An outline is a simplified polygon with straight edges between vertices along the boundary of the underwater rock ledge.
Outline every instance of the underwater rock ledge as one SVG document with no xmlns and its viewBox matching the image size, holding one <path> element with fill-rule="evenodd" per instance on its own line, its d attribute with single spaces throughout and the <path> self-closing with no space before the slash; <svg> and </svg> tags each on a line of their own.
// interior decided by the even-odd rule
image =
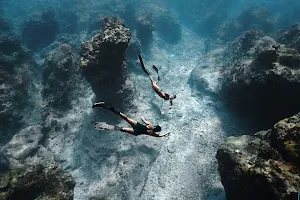
<svg viewBox="0 0 300 200">
<path fill-rule="evenodd" d="M 258 200 L 269 199 L 279 199 L 284 200 L 293 199 L 297 199 L 297 195 L 300 190 L 300 147 L 300 112 L 297 115 L 280 121 L 274 125 L 272 129 L 259 132 L 251 136 L 245 135 L 238 137 L 228 137 L 224 143 L 218 149 L 216 157 L 218 161 L 219 172 L 221 176 L 221 181 L 225 189 L 227 199 L 232 200 L 245 199 L 243 200 L 254 199 Z"/>
</svg>

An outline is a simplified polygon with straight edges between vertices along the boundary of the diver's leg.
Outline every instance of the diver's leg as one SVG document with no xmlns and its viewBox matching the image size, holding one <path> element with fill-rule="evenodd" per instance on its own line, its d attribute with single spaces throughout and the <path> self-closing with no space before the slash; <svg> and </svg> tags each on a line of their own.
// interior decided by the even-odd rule
<svg viewBox="0 0 300 200">
<path fill-rule="evenodd" d="M 120 112 L 119 114 L 123 119 L 127 121 L 127 124 L 128 122 L 131 126 L 135 126 L 137 123 L 138 122 L 130 118 L 123 113 Z"/>
<path fill-rule="evenodd" d="M 146 70 L 142 57 L 140 53 L 139 57 L 140 63 L 143 70 L 149 77 L 150 75 L 150 73 Z"/>
<path fill-rule="evenodd" d="M 158 68 L 154 65 L 151 67 L 156 71 L 158 76 L 157 79 L 156 84 L 161 80 L 158 72 Z"/>
<path fill-rule="evenodd" d="M 125 132 L 131 134 L 131 135 L 135 135 L 134 132 L 133 128 L 121 128 L 120 130 L 121 132 Z"/>
</svg>

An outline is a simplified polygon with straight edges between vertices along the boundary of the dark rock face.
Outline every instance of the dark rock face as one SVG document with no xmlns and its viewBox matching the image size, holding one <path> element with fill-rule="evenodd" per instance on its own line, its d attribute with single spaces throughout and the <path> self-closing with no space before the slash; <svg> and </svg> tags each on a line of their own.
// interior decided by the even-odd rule
<svg viewBox="0 0 300 200">
<path fill-rule="evenodd" d="M 138 17 L 136 30 L 137 32 L 137 39 L 138 37 L 141 42 L 141 45 L 145 48 L 147 48 L 152 41 L 153 35 L 152 31 L 154 30 L 153 20 L 152 19 L 149 15 L 146 14 L 139 17 Z"/>
<path fill-rule="evenodd" d="M 282 31 L 281 32 L 277 34 L 277 40 L 282 43 L 287 45 L 288 47 L 297 49 L 299 53 L 300 51 L 300 23 L 296 23 L 296 24 L 292 26 L 292 27 Z"/>
<path fill-rule="evenodd" d="M 22 39 L 25 43 L 28 48 L 34 51 L 37 51 L 47 46 L 52 43 L 55 39 L 58 31 L 59 26 L 58 23 L 55 18 L 55 14 L 53 10 L 51 9 L 46 9 L 39 15 L 34 16 L 24 22 L 22 33 Z"/>
<path fill-rule="evenodd" d="M 265 32 L 266 33 L 271 33 L 274 29 L 276 25 L 276 19 L 274 15 L 266 8 L 260 5 L 253 5 L 242 11 L 242 13 L 235 19 L 230 21 L 226 21 L 222 23 L 221 24 L 216 30 L 217 30 L 217 36 L 223 41 L 231 41 L 241 34 L 246 31 L 253 30 L 261 30 Z"/>
<path fill-rule="evenodd" d="M 45 60 L 45 66 L 43 74 L 43 83 L 44 87 L 42 92 L 44 103 L 43 108 L 44 114 L 46 117 L 49 113 L 56 114 L 62 113 L 72 108 L 71 107 L 72 92 L 76 87 L 80 78 L 80 69 L 78 68 L 78 64 L 79 56 L 72 52 L 71 46 L 67 44 L 62 44 L 61 46 L 55 49 L 50 52 Z"/>
<path fill-rule="evenodd" d="M 132 37 L 130 41 L 130 42 L 127 52 L 127 56 L 129 59 L 136 60 L 141 52 L 142 52 L 142 48 L 141 43 L 139 39 L 135 37 Z"/>
<path fill-rule="evenodd" d="M 4 200 L 31 199 L 37 200 L 38 199 L 46 199 L 69 200 L 73 200 L 73 188 L 75 187 L 75 183 L 70 175 L 63 172 L 61 168 L 56 162 L 52 164 L 42 165 L 37 165 L 32 167 L 26 168 L 19 168 L 4 172 L 0 173 L 0 198 Z"/>
<path fill-rule="evenodd" d="M 124 101 L 128 104 L 132 92 L 130 86 L 128 84 L 128 78 L 126 64 L 126 51 L 128 47 L 130 39 L 130 32 L 119 20 L 115 19 L 110 20 L 106 18 L 104 27 L 100 34 L 98 34 L 89 41 L 82 43 L 80 65 L 87 80 L 92 86 L 93 90 L 96 95 L 96 100 L 102 100 L 116 104 L 119 104 Z"/>
<path fill-rule="evenodd" d="M 269 199 L 277 199 L 286 200 L 297 199 L 297 195 L 300 188 L 299 154 L 300 152 L 300 113 L 292 117 L 285 119 L 277 123 L 271 130 L 259 132 L 252 136 L 230 137 L 219 148 L 216 156 L 218 160 L 219 170 L 221 176 L 221 180 L 226 192 L 227 200 L 233 200 L 243 199 L 247 200 L 254 199 L 260 200 Z"/>
<path fill-rule="evenodd" d="M 253 5 L 255 6 L 250 6 L 250 7 L 243 11 L 237 19 L 238 23 L 241 24 L 241 25 L 244 30 L 248 30 L 252 29 L 257 30 L 262 30 L 267 33 L 273 31 L 275 24 L 275 18 L 270 11 L 269 11 L 264 7 L 260 5 Z"/>
<path fill-rule="evenodd" d="M 11 30 L 11 26 L 8 21 L 7 21 L 1 17 L 0 18 L 0 31 L 3 32 L 9 32 Z"/>
<path fill-rule="evenodd" d="M 13 34 L 9 33 L 4 34 L 0 35 L 0 95 L 0 109 L 1 113 L 0 118 L 0 143 L 4 143 L 12 137 L 15 132 L 22 126 L 23 122 L 25 113 L 23 112 L 29 103 L 29 91 L 32 86 L 33 80 L 33 75 L 35 72 L 37 65 L 32 59 L 30 53 L 21 44 L 20 39 Z"/>
<path fill-rule="evenodd" d="M 174 43 L 178 42 L 181 38 L 181 27 L 179 21 L 174 18 L 169 10 L 163 8 L 155 5 L 152 14 L 152 16 L 155 28 L 155 30 L 161 38 L 165 41 L 170 43 Z"/>
<path fill-rule="evenodd" d="M 228 46 L 227 54 L 224 56 L 228 59 L 224 67 L 223 75 L 224 81 L 221 90 L 221 94 L 226 103 L 242 117 L 247 118 L 257 124 L 259 128 L 264 128 L 287 116 L 295 114 L 300 108 L 300 96 L 299 92 L 300 82 L 300 55 L 296 50 L 288 48 L 283 45 L 278 44 L 276 41 L 269 37 L 265 36 L 260 32 L 256 31 L 250 31 L 241 36 L 235 41 Z"/>
</svg>

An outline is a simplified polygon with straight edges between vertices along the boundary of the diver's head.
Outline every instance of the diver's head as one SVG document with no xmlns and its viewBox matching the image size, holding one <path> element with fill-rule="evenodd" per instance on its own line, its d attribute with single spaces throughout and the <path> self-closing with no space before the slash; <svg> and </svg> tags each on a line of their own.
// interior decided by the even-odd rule
<svg viewBox="0 0 300 200">
<path fill-rule="evenodd" d="M 164 97 L 165 100 L 169 100 L 170 99 L 170 95 L 167 93 L 163 93 L 165 94 Z"/>
<path fill-rule="evenodd" d="M 159 125 L 155 125 L 153 129 L 154 132 L 160 132 L 161 131 L 161 127 Z"/>
</svg>

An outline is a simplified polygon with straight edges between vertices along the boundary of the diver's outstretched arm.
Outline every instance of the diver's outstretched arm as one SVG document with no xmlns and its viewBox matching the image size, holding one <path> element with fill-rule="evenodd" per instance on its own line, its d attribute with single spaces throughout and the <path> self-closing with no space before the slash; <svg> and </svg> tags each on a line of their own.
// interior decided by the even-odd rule
<svg viewBox="0 0 300 200">
<path fill-rule="evenodd" d="M 141 116 L 142 121 L 146 124 L 148 125 L 152 124 L 151 123 L 145 120 L 143 116 Z"/>
</svg>

